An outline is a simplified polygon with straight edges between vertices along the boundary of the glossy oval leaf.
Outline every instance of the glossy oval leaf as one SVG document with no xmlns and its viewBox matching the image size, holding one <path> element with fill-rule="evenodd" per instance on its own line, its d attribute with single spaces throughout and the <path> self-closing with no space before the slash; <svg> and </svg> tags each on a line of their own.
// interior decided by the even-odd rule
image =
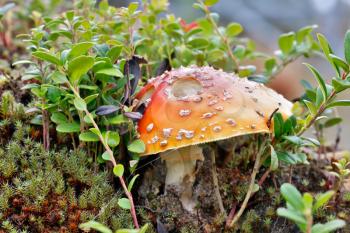
<svg viewBox="0 0 350 233">
<path fill-rule="evenodd" d="M 73 59 L 68 63 L 68 70 L 70 81 L 73 83 L 77 83 L 79 82 L 81 77 L 85 74 L 93 67 L 94 63 L 94 59 L 93 57 L 82 55 L 84 56 L 80 56 Z"/>
<path fill-rule="evenodd" d="M 130 152 L 137 153 L 141 153 L 145 152 L 146 147 L 145 146 L 144 142 L 143 141 L 138 139 L 139 140 L 136 140 L 130 143 L 127 147 Z"/>
<path fill-rule="evenodd" d="M 88 232 L 89 231 L 92 229 L 102 233 L 114 233 L 109 228 L 102 224 L 93 220 L 88 222 L 80 224 L 79 227 L 81 229 L 84 231 Z"/>
<path fill-rule="evenodd" d="M 98 142 L 99 140 L 99 139 L 98 135 L 97 135 L 92 132 L 84 132 L 80 134 L 79 137 L 80 140 L 86 142 Z"/>
<path fill-rule="evenodd" d="M 54 112 L 53 114 L 52 112 L 51 118 L 50 116 L 51 121 L 57 124 L 61 124 L 68 123 L 68 119 L 67 118 L 63 113 L 59 112 Z"/>
<path fill-rule="evenodd" d="M 308 67 L 317 81 L 321 89 L 324 99 L 325 100 L 327 99 L 328 95 L 326 85 L 324 80 L 321 75 L 312 65 L 306 63 L 302 63 Z"/>
<path fill-rule="evenodd" d="M 75 123 L 65 123 L 57 125 L 56 129 L 58 132 L 65 133 L 71 133 L 80 132 L 80 125 L 78 123 L 74 122 Z"/>
<path fill-rule="evenodd" d="M 243 28 L 241 24 L 237 23 L 230 23 L 226 28 L 226 35 L 229 37 L 234 37 L 240 34 L 243 30 Z"/>
<path fill-rule="evenodd" d="M 33 52 L 32 55 L 37 58 L 41 60 L 46 61 L 53 64 L 58 65 L 60 65 L 60 59 L 55 56 L 55 55 L 45 51 L 35 51 L 37 52 Z"/>
<path fill-rule="evenodd" d="M 114 175 L 118 177 L 122 177 L 124 173 L 124 166 L 121 164 L 117 164 L 113 169 L 113 171 Z"/>
<path fill-rule="evenodd" d="M 118 205 L 123 209 L 131 209 L 131 205 L 129 199 L 125 198 L 120 198 L 118 201 Z"/>
</svg>

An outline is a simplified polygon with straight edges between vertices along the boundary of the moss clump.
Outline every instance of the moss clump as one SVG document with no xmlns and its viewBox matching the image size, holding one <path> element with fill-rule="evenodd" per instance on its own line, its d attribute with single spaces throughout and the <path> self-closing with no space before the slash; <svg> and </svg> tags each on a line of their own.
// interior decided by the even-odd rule
<svg viewBox="0 0 350 233">
<path fill-rule="evenodd" d="M 14 96 L 11 91 L 8 91 L 8 90 L 3 92 L 0 96 L 0 145 L 5 145 L 8 141 L 14 131 L 16 121 L 26 121 L 28 118 L 25 112 L 23 104 L 19 103 L 17 103 Z"/>
<path fill-rule="evenodd" d="M 83 151 L 74 152 L 70 151 L 46 152 L 41 145 L 27 138 L 29 128 L 23 127 L 20 122 L 16 124 L 17 129 L 9 143 L 0 152 L 0 223 L 0 231 L 11 232 L 78 232 L 79 223 L 94 219 L 114 228 L 132 228 L 132 221 L 129 212 L 118 207 L 117 201 L 119 196 L 115 193 L 114 189 L 107 181 L 107 172 L 95 172 L 92 163 Z"/>
<path fill-rule="evenodd" d="M 246 214 L 243 222 L 242 223 L 241 227 L 241 231 L 245 233 L 250 233 L 255 232 L 254 227 L 258 225 L 259 225 L 260 219 L 259 215 L 253 210 L 249 210 Z"/>
</svg>

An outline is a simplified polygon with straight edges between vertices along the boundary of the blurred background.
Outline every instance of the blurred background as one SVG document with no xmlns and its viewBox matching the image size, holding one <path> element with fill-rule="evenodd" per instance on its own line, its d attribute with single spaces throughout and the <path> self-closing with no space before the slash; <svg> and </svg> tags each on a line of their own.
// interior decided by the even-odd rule
<svg viewBox="0 0 350 233">
<path fill-rule="evenodd" d="M 256 42 L 258 50 L 271 54 L 278 49 L 277 41 L 280 34 L 291 31 L 295 31 L 306 25 L 318 25 L 317 31 L 325 35 L 328 39 L 336 55 L 343 57 L 343 38 L 345 33 L 350 27 L 350 22 L 349 18 L 350 10 L 350 0 L 268 0 L 220 0 L 211 10 L 220 14 L 220 24 L 226 24 L 233 21 L 243 24 L 244 30 L 243 36 L 251 37 Z M 307 59 L 301 58 L 287 67 L 270 85 L 291 100 L 298 97 L 304 92 L 299 80 L 305 79 L 313 83 L 315 83 L 310 73 L 302 63 Z M 190 22 L 203 15 L 192 7 L 195 0 L 170 0 L 170 11 L 188 22 Z M 10 2 L 16 2 L 22 5 L 24 3 L 28 6 L 27 13 L 37 9 L 32 7 L 43 8 L 49 14 L 50 8 L 55 9 L 54 5 L 59 6 L 68 7 L 77 0 L 0 0 L 0 5 Z M 350 145 L 348 142 L 350 135 L 350 110 L 339 108 L 339 113 L 344 119 L 341 128 L 341 147 L 350 149 Z M 306 61 L 315 66 L 330 80 L 334 74 L 330 65 L 321 58 L 313 58 Z M 120 6 L 127 6 L 130 0 L 109 0 L 111 5 Z M 334 140 L 337 129 L 333 129 L 326 133 L 330 139 Z M 23 15 L 28 14 L 23 11 Z M 340 96 L 344 98 L 349 96 Z"/>
</svg>

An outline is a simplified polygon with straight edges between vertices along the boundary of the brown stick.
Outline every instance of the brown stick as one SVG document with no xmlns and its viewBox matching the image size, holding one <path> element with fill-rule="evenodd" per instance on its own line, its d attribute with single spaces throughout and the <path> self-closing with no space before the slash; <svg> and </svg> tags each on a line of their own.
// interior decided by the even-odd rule
<svg viewBox="0 0 350 233">
<path fill-rule="evenodd" d="M 261 146 L 260 150 L 256 156 L 256 159 L 254 165 L 253 171 L 251 175 L 251 180 L 248 189 L 247 193 L 243 202 L 239 210 L 232 220 L 232 222 L 228 223 L 229 227 L 231 227 L 231 229 L 234 225 L 239 219 L 243 213 L 247 206 L 249 200 L 253 192 L 253 190 L 255 183 L 256 176 L 258 172 L 261 165 L 260 162 L 260 160 L 265 148 L 265 145 L 261 145 Z"/>
<path fill-rule="evenodd" d="M 43 133 L 43 145 L 45 150 L 48 151 L 50 147 L 50 143 L 49 128 L 49 114 L 47 110 L 43 109 L 42 111 L 42 115 Z"/>
<path fill-rule="evenodd" d="M 215 194 L 219 207 L 221 214 L 223 214 L 226 218 L 227 214 L 223 205 L 223 202 L 220 193 L 218 181 L 218 178 L 216 170 L 215 153 L 216 155 L 215 150 L 211 149 L 210 150 L 210 154 L 211 158 L 212 170 L 211 168 L 213 181 L 214 186 L 214 190 Z"/>
<path fill-rule="evenodd" d="M 264 182 L 270 173 L 271 172 L 270 167 L 269 170 L 268 168 L 258 182 L 259 187 L 261 187 Z"/>
</svg>

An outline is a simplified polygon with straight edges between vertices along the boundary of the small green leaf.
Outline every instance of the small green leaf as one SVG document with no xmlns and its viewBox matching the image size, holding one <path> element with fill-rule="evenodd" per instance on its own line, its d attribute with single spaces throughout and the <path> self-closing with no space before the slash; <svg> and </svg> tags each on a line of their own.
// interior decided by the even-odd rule
<svg viewBox="0 0 350 233">
<path fill-rule="evenodd" d="M 15 66 L 25 64 L 36 64 L 32 61 L 28 60 L 20 60 L 15 62 L 11 65 Z"/>
<path fill-rule="evenodd" d="M 303 64 L 306 65 L 310 70 L 320 86 L 323 96 L 324 100 L 326 100 L 328 96 L 326 85 L 324 81 L 324 80 L 320 74 L 312 65 L 305 63 Z"/>
<path fill-rule="evenodd" d="M 299 211 L 303 211 L 304 210 L 304 206 L 302 201 L 302 197 L 300 193 L 293 185 L 288 183 L 284 183 L 281 187 L 280 191 L 285 200 L 297 210 Z"/>
<path fill-rule="evenodd" d="M 127 146 L 127 147 L 130 152 L 137 153 L 141 153 L 145 152 L 146 147 L 145 146 L 144 142 L 141 140 L 136 140 L 134 141 Z"/>
<path fill-rule="evenodd" d="M 278 43 L 279 45 L 279 47 L 284 54 L 287 54 L 291 52 L 293 48 L 294 44 L 295 37 L 295 33 L 294 32 L 291 32 L 283 34 L 279 37 Z"/>
<path fill-rule="evenodd" d="M 94 128 L 90 128 L 89 130 L 98 136 L 100 136 L 100 131 L 98 129 Z"/>
<path fill-rule="evenodd" d="M 283 133 L 283 124 L 284 124 L 282 115 L 280 115 L 282 114 L 278 112 L 274 115 L 273 119 L 274 125 L 274 134 L 276 138 L 279 138 Z"/>
<path fill-rule="evenodd" d="M 328 191 L 326 192 L 321 194 L 317 196 L 316 195 L 315 203 L 313 209 L 313 211 L 319 210 L 318 209 L 326 204 L 327 204 L 330 199 L 335 193 L 334 191 Z"/>
<path fill-rule="evenodd" d="M 111 76 L 115 77 L 119 77 L 122 78 L 124 76 L 122 72 L 117 68 L 115 67 L 110 67 L 112 68 L 108 68 L 102 69 L 96 72 L 96 74 L 102 74 Z"/>
<path fill-rule="evenodd" d="M 27 84 L 22 87 L 21 86 L 21 90 L 25 90 L 30 89 L 37 88 L 40 86 L 38 84 L 34 83 L 29 83 L 31 84 Z"/>
<path fill-rule="evenodd" d="M 72 21 L 74 17 L 75 13 L 73 10 L 69 10 L 71 11 L 68 11 L 64 14 L 66 14 L 66 18 L 70 21 Z"/>
<path fill-rule="evenodd" d="M 51 74 L 50 78 L 52 79 L 55 84 L 63 84 L 68 82 L 68 80 L 65 74 L 60 73 L 62 72 L 56 71 L 55 72 Z"/>
<path fill-rule="evenodd" d="M 114 233 L 139 233 L 139 230 L 135 229 L 126 229 L 122 228 L 124 229 L 119 229 Z"/>
<path fill-rule="evenodd" d="M 316 28 L 317 28 L 317 25 L 312 25 L 310 26 L 306 26 L 302 28 L 298 31 L 296 37 L 297 35 L 297 39 L 298 43 L 302 43 L 305 38 L 307 38 L 307 36 L 311 34 L 312 31 Z"/>
<path fill-rule="evenodd" d="M 107 161 L 112 161 L 112 160 L 108 151 L 106 151 L 102 154 L 102 158 Z"/>
<path fill-rule="evenodd" d="M 119 132 L 111 131 L 108 136 L 108 145 L 113 148 L 114 147 L 118 146 L 120 141 L 120 137 L 118 133 Z"/>
<path fill-rule="evenodd" d="M 115 63 L 120 55 L 121 52 L 123 48 L 123 46 L 116 46 L 112 47 L 107 53 L 107 57 L 108 56 L 113 64 Z"/>
<path fill-rule="evenodd" d="M 216 4 L 216 3 L 220 1 L 218 0 L 204 0 L 204 4 L 207 6 L 212 6 Z"/>
<path fill-rule="evenodd" d="M 234 37 L 238 35 L 243 31 L 243 26 L 242 28 L 241 24 L 237 23 L 230 23 L 226 28 L 226 35 L 229 37 Z"/>
<path fill-rule="evenodd" d="M 304 193 L 303 196 L 303 203 L 306 210 L 310 210 L 312 209 L 313 201 L 313 196 L 309 193 Z"/>
<path fill-rule="evenodd" d="M 32 55 L 37 58 L 41 60 L 46 61 L 53 64 L 58 65 L 60 65 L 60 59 L 55 56 L 55 55 L 48 52 L 42 51 L 35 51 L 37 52 L 33 52 Z"/>
<path fill-rule="evenodd" d="M 59 112 L 54 112 L 53 114 L 52 112 L 51 118 L 50 116 L 51 121 L 57 124 L 63 124 L 68 122 L 68 119 L 67 118 L 63 113 Z"/>
<path fill-rule="evenodd" d="M 128 8 L 129 14 L 133 14 L 138 8 L 139 5 L 138 2 L 133 2 L 129 4 Z"/>
<path fill-rule="evenodd" d="M 324 224 L 316 224 L 312 226 L 312 233 L 328 233 L 344 227 L 346 225 L 345 221 L 337 219 L 335 220 L 333 220 Z"/>
<path fill-rule="evenodd" d="M 283 140 L 284 139 L 296 145 L 302 145 L 303 141 L 300 137 L 293 135 L 291 136 L 283 136 Z"/>
<path fill-rule="evenodd" d="M 271 155 L 270 170 L 272 171 L 277 170 L 278 166 L 278 158 L 276 153 L 272 145 L 270 145 L 271 151 Z"/>
<path fill-rule="evenodd" d="M 78 97 L 77 96 L 74 100 L 74 104 L 77 110 L 81 111 L 85 111 L 87 110 L 87 106 L 85 102 L 82 98 Z"/>
<path fill-rule="evenodd" d="M 98 142 L 99 140 L 99 139 L 98 135 L 97 135 L 92 132 L 84 132 L 80 134 L 79 137 L 80 140 L 86 142 Z"/>
<path fill-rule="evenodd" d="M 95 94 L 85 97 L 84 100 L 86 103 L 87 104 L 88 104 L 94 100 L 99 96 L 98 92 L 97 94 Z"/>
<path fill-rule="evenodd" d="M 94 43 L 90 42 L 82 42 L 73 45 L 70 52 L 69 51 L 68 58 L 69 60 L 73 58 L 77 57 L 81 55 L 85 55 L 88 51 L 88 50 L 94 46 Z"/>
<path fill-rule="evenodd" d="M 207 47 L 209 44 L 208 40 L 207 40 L 203 38 L 195 38 L 193 39 L 192 39 L 187 42 L 189 46 L 190 46 L 195 49 L 202 49 L 207 48 Z"/>
<path fill-rule="evenodd" d="M 136 180 L 139 176 L 138 174 L 134 176 L 133 177 L 129 183 L 128 186 L 128 191 L 131 192 L 133 186 Z"/>
<path fill-rule="evenodd" d="M 317 113 L 317 109 L 315 105 L 311 102 L 306 100 L 303 100 L 303 101 L 309 110 L 312 115 L 315 115 Z"/>
<path fill-rule="evenodd" d="M 341 92 L 349 88 L 350 88 L 350 81 L 346 80 L 338 79 L 337 78 L 333 78 L 332 81 L 332 85 L 337 93 Z"/>
<path fill-rule="evenodd" d="M 327 105 L 327 108 L 330 108 L 344 106 L 350 106 L 350 100 L 336 100 L 338 101 L 334 101 Z"/>
<path fill-rule="evenodd" d="M 79 228 L 86 232 L 92 230 L 90 229 L 98 231 L 102 233 L 114 233 L 109 228 L 102 224 L 98 222 L 94 221 L 88 221 L 90 222 L 83 223 L 79 225 Z"/>
<path fill-rule="evenodd" d="M 350 71 L 349 70 L 349 65 L 341 58 L 332 54 L 329 54 L 330 57 L 335 65 L 341 68 L 346 72 Z"/>
<path fill-rule="evenodd" d="M 80 80 L 81 76 L 85 74 L 93 67 L 94 63 L 94 58 L 89 56 L 82 55 L 71 60 L 68 64 L 68 71 L 71 83 L 78 83 Z"/>
<path fill-rule="evenodd" d="M 258 184 L 254 183 L 252 191 L 252 193 L 254 193 L 258 191 L 259 191 L 260 188 Z"/>
<path fill-rule="evenodd" d="M 309 142 L 318 147 L 320 146 L 320 142 L 316 139 L 313 138 L 303 137 L 303 140 L 309 141 Z"/>
<path fill-rule="evenodd" d="M 126 198 L 121 198 L 118 200 L 118 204 L 121 208 L 126 209 L 131 209 L 131 205 L 129 200 Z"/>
<path fill-rule="evenodd" d="M 122 177 L 124 173 L 124 166 L 121 164 L 117 164 L 113 169 L 113 171 L 114 175 L 118 177 Z"/>
<path fill-rule="evenodd" d="M 350 63 L 350 30 L 348 30 L 345 35 L 344 42 L 344 48 L 345 58 L 348 64 Z"/>
<path fill-rule="evenodd" d="M 75 123 L 65 123 L 57 125 L 56 129 L 58 132 L 65 133 L 69 133 L 80 132 L 80 125 L 78 123 L 74 122 Z"/>
<path fill-rule="evenodd" d="M 240 66 L 239 69 L 239 77 L 246 77 L 251 75 L 255 73 L 256 71 L 256 67 L 253 65 L 249 65 L 245 66 Z"/>
<path fill-rule="evenodd" d="M 306 219 L 296 211 L 284 208 L 278 208 L 277 210 L 277 214 L 280 216 L 287 218 L 299 224 L 306 224 Z"/>
<path fill-rule="evenodd" d="M 330 46 L 328 41 L 324 35 L 320 33 L 317 33 L 317 37 L 319 41 L 321 47 L 325 56 L 327 59 L 331 64 L 334 68 L 338 75 L 340 76 L 340 72 L 339 69 L 334 63 L 329 54 L 333 54 L 333 52 Z"/>
<path fill-rule="evenodd" d="M 324 127 L 325 127 L 327 128 L 332 127 L 342 122 L 342 118 L 338 117 L 334 117 L 334 118 L 329 119 L 324 123 Z"/>
</svg>

